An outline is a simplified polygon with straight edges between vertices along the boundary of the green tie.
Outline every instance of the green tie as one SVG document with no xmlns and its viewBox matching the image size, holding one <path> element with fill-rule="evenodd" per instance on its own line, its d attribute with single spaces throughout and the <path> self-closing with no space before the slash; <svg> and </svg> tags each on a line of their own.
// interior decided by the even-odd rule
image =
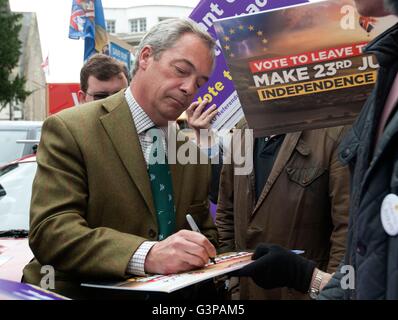
<svg viewBox="0 0 398 320">
<path fill-rule="evenodd" d="M 153 142 L 149 156 L 148 172 L 150 180 L 152 193 L 157 217 L 159 240 L 163 240 L 175 232 L 175 209 L 173 195 L 172 180 L 168 164 L 159 129 L 152 129 L 148 132 L 152 139 Z"/>
</svg>

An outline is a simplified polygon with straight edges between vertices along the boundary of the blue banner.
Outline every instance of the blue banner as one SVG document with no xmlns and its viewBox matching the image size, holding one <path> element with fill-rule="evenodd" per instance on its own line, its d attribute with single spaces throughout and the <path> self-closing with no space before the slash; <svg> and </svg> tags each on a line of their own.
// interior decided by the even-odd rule
<svg viewBox="0 0 398 320">
<path fill-rule="evenodd" d="M 103 53 L 109 55 L 108 38 L 106 31 L 106 27 L 103 9 L 101 0 L 73 0 L 69 31 L 69 38 L 74 39 L 79 39 L 81 38 L 85 39 L 84 59 L 85 61 L 92 55 L 96 53 Z"/>
<path fill-rule="evenodd" d="M 131 59 L 131 55 L 129 50 L 126 49 L 111 41 L 110 42 L 110 56 L 122 62 L 126 65 L 127 69 L 130 70 Z"/>
</svg>

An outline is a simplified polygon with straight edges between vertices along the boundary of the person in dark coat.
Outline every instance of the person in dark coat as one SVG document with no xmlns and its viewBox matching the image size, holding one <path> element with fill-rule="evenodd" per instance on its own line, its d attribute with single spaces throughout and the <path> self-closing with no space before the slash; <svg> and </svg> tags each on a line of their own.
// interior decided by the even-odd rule
<svg viewBox="0 0 398 320">
<path fill-rule="evenodd" d="M 376 55 L 380 66 L 377 83 L 351 130 L 344 138 L 339 148 L 340 161 L 349 166 L 351 173 L 350 217 L 346 255 L 338 271 L 332 275 L 321 271 L 315 267 L 315 263 L 276 245 L 263 243 L 258 246 L 253 256 L 255 261 L 238 272 L 238 276 L 249 276 L 259 285 L 264 288 L 288 287 L 310 293 L 311 297 L 321 299 L 398 299 L 398 146 L 398 72 L 398 23 L 378 37 L 367 46 L 366 51 Z M 358 13 L 364 16 L 384 16 L 391 13 L 398 16 L 398 0 L 355 0 Z"/>
</svg>

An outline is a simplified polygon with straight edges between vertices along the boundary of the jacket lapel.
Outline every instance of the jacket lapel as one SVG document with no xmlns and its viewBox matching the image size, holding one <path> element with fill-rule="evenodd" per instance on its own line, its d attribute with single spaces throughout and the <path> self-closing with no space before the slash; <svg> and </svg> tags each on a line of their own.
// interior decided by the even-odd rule
<svg viewBox="0 0 398 320">
<path fill-rule="evenodd" d="M 292 154 L 297 146 L 298 151 L 304 155 L 308 155 L 310 152 L 309 148 L 302 142 L 298 142 L 301 135 L 301 132 L 294 133 L 286 134 L 285 138 L 281 146 L 274 164 L 269 176 L 259 198 L 253 211 L 252 216 L 259 208 L 271 189 L 273 185 L 285 167 Z"/>
<path fill-rule="evenodd" d="M 155 216 L 155 210 L 145 161 L 139 140 L 130 110 L 124 96 L 124 91 L 105 100 L 103 106 L 109 112 L 101 117 L 100 120 L 113 145 L 128 173 L 136 185 L 152 214 Z"/>
<path fill-rule="evenodd" d="M 396 73 L 393 73 L 394 77 L 391 76 L 391 74 L 379 73 L 374 95 L 369 98 L 369 108 L 367 108 L 365 115 L 365 122 L 363 125 L 363 131 L 360 132 L 360 142 L 362 149 L 358 156 L 359 158 L 355 166 L 361 169 L 360 176 L 359 194 L 362 194 L 368 180 L 375 166 L 393 135 L 398 131 L 398 127 L 393 123 L 396 123 L 398 117 L 396 112 L 390 120 L 376 146 L 374 146 L 375 143 L 374 138 L 379 122 L 380 117 L 383 110 L 380 106 L 384 106 L 393 80 L 394 80 Z"/>
<path fill-rule="evenodd" d="M 386 149 L 391 140 L 398 132 L 398 111 L 394 111 L 395 113 L 388 123 L 375 149 L 374 156 L 370 164 L 365 180 L 367 179 L 378 162 L 385 149 Z"/>
</svg>

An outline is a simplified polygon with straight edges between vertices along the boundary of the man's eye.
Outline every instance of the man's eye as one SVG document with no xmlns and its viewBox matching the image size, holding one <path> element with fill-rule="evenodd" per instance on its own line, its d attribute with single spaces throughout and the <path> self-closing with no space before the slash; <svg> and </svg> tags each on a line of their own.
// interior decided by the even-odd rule
<svg viewBox="0 0 398 320">
<path fill-rule="evenodd" d="M 188 72 L 185 70 L 177 66 L 175 66 L 175 69 L 178 74 L 182 75 L 186 75 Z"/>
</svg>

